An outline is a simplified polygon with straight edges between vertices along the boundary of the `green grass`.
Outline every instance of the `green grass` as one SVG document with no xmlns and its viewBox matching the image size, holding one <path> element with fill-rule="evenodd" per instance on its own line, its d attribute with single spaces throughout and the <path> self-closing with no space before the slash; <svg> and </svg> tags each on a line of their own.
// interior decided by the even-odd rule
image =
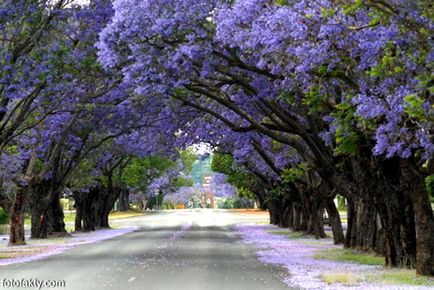
<svg viewBox="0 0 434 290">
<path fill-rule="evenodd" d="M 75 215 L 76 217 L 75 213 L 65 213 L 64 216 L 64 221 L 65 223 L 70 222 L 74 222 L 75 220 Z M 25 220 L 25 225 L 29 225 L 30 227 L 31 223 L 31 217 L 26 217 Z"/>
<path fill-rule="evenodd" d="M 308 235 L 306 235 L 302 232 L 291 232 L 288 230 L 280 230 L 276 231 L 270 231 L 271 234 L 283 235 L 287 236 L 291 239 L 303 239 L 312 238 L 312 236 Z"/>
<path fill-rule="evenodd" d="M 327 283 L 328 284 L 334 284 L 338 283 L 346 285 L 354 285 L 358 284 L 361 280 L 359 276 L 352 273 L 325 273 L 320 276 L 321 280 Z"/>
<path fill-rule="evenodd" d="M 109 219 L 113 220 L 114 219 L 119 219 L 132 217 L 139 216 L 144 214 L 143 211 L 139 210 L 130 210 L 126 212 L 113 212 L 109 215 Z M 71 222 L 75 222 L 75 218 L 76 214 L 73 212 L 71 213 L 65 213 L 64 216 L 64 222 L 66 223 Z M 31 225 L 31 219 L 32 218 L 28 217 L 25 220 L 25 225 Z"/>
<path fill-rule="evenodd" d="M 254 223 L 257 225 L 266 225 L 271 223 L 268 221 L 258 221 Z"/>
<path fill-rule="evenodd" d="M 359 252 L 355 250 L 345 249 L 328 249 L 326 250 L 321 250 L 317 252 L 314 256 L 315 259 L 325 259 L 339 261 L 351 262 L 360 264 L 373 265 L 377 265 L 384 266 L 384 258 L 382 257 L 370 254 L 364 253 Z"/>
<path fill-rule="evenodd" d="M 9 233 L 8 228 L 9 225 L 5 224 L 1 224 L 0 227 L 0 234 L 5 234 Z"/>
<path fill-rule="evenodd" d="M 381 273 L 376 275 L 372 275 L 366 278 L 368 281 L 378 283 L 396 285 L 402 285 L 423 286 L 427 286 L 434 287 L 434 279 L 424 276 L 416 276 L 415 270 L 403 269 L 388 269 Z"/>
<path fill-rule="evenodd" d="M 132 217 L 139 216 L 143 215 L 145 213 L 141 210 L 136 210 L 132 209 L 134 210 L 128 210 L 127 212 L 123 212 L 115 211 L 111 212 L 109 216 L 109 219 L 119 219 Z"/>
<path fill-rule="evenodd" d="M 0 259 L 6 259 L 9 257 L 7 255 L 1 254 L 0 255 Z"/>
</svg>

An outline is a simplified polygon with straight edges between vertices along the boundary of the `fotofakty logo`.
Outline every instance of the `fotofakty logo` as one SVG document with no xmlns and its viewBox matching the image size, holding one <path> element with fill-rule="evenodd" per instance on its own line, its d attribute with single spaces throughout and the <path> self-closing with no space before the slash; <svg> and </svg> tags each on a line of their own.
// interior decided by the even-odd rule
<svg viewBox="0 0 434 290">
<path fill-rule="evenodd" d="M 66 282 L 63 280 L 41 280 L 32 278 L 28 279 L 24 278 L 18 279 L 9 279 L 3 278 L 0 282 L 2 290 L 4 288 L 30 288 L 34 289 L 53 288 L 63 288 L 66 286 Z"/>
</svg>

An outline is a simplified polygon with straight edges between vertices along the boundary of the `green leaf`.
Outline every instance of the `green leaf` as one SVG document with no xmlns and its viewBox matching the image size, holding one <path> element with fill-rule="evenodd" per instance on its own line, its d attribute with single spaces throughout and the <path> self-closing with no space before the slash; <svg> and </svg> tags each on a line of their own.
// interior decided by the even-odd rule
<svg viewBox="0 0 434 290">
<path fill-rule="evenodd" d="M 411 117 L 419 120 L 424 118 L 425 116 L 425 110 L 423 109 L 423 105 L 424 101 L 418 96 L 414 94 L 412 94 L 405 97 L 404 98 L 404 112 L 408 114 Z"/>
</svg>

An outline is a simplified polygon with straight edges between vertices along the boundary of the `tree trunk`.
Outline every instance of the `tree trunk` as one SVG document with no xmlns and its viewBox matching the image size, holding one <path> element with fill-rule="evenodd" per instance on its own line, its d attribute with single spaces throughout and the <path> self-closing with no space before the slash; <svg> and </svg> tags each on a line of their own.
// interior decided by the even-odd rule
<svg viewBox="0 0 434 290">
<path fill-rule="evenodd" d="M 334 202 L 332 198 L 327 198 L 323 201 L 326 207 L 329 218 L 329 222 L 332 229 L 333 234 L 334 244 L 343 244 L 345 240 L 345 237 L 344 237 L 342 225 L 339 212 L 336 207 Z"/>
<path fill-rule="evenodd" d="M 415 190 L 411 195 L 415 213 L 417 237 L 416 242 L 416 270 L 417 274 L 434 276 L 434 224 L 433 213 L 427 192 L 423 189 L 420 188 L 419 190 Z"/>
<path fill-rule="evenodd" d="M 411 164 L 409 160 L 401 160 L 401 164 L 403 171 L 403 177 L 401 180 L 410 191 L 410 195 L 414 210 L 416 227 L 416 272 L 420 275 L 429 275 L 434 276 L 434 223 L 433 210 L 430 201 L 425 182 L 425 177 L 418 172 L 417 167 Z"/>
<path fill-rule="evenodd" d="M 119 202 L 119 211 L 124 212 L 128 211 L 129 209 L 129 192 L 127 189 L 123 189 L 120 191 Z"/>
<path fill-rule="evenodd" d="M 386 266 L 396 267 L 413 268 L 415 264 L 415 259 L 416 249 L 415 245 L 416 241 L 415 227 L 413 209 L 411 205 L 404 196 L 400 196 L 395 193 L 390 194 L 386 191 L 381 191 L 376 198 L 376 205 L 382 226 L 383 240 L 383 250 L 385 257 L 385 262 Z"/>
<path fill-rule="evenodd" d="M 292 208 L 293 215 L 292 222 L 293 220 L 291 227 L 292 231 L 301 231 L 305 230 L 302 227 L 302 210 L 299 204 L 293 203 L 293 210 Z"/>
<path fill-rule="evenodd" d="M 317 239 L 327 238 L 323 226 L 322 217 L 319 210 L 315 211 L 312 211 L 310 214 L 308 225 L 308 231 L 307 233 L 312 235 Z"/>
<path fill-rule="evenodd" d="M 48 209 L 47 222 L 49 233 L 53 234 L 54 233 L 62 235 L 68 232 L 66 230 L 65 228 L 64 217 L 63 209 L 60 202 L 61 193 L 62 192 L 58 191 L 54 194 L 52 201 L 51 199 L 50 205 Z"/>
<path fill-rule="evenodd" d="M 10 219 L 10 231 L 9 246 L 21 245 L 26 245 L 25 238 L 24 220 L 26 201 L 26 196 L 28 188 L 27 186 L 25 187 L 20 187 L 18 188 L 13 202 L 11 214 Z"/>
<path fill-rule="evenodd" d="M 349 196 L 347 200 L 348 206 L 347 219 L 348 217 L 347 231 L 345 237 L 345 242 L 344 246 L 347 248 L 353 248 L 365 251 L 373 251 L 381 254 L 379 245 L 380 239 L 379 232 L 380 228 L 377 222 L 377 211 L 371 200 L 370 201 L 365 199 L 360 196 Z"/>
<path fill-rule="evenodd" d="M 97 200 L 97 195 L 99 194 L 99 190 L 98 188 L 96 189 L 92 189 L 88 192 L 80 192 L 80 196 L 81 200 L 80 204 L 82 209 L 81 209 L 83 225 L 83 231 L 94 231 L 96 228 L 95 214 L 96 214 L 94 210 L 94 202 L 96 198 Z"/>
<path fill-rule="evenodd" d="M 310 195 L 308 196 L 303 196 L 304 205 L 308 212 L 309 216 L 308 221 L 307 234 L 312 235 L 317 239 L 325 238 L 326 236 L 324 229 L 323 222 L 322 211 L 320 202 L 318 201 L 316 197 Z"/>
<path fill-rule="evenodd" d="M 73 193 L 75 204 L 76 214 L 75 218 L 74 229 L 76 232 L 81 231 L 82 231 L 83 227 L 82 226 L 82 221 L 83 217 L 82 210 L 82 198 L 80 195 L 82 194 L 79 192 L 75 192 Z"/>
<path fill-rule="evenodd" d="M 36 184 L 32 184 L 30 188 L 30 195 L 31 203 L 30 201 L 31 217 L 31 239 L 40 239 L 47 238 L 48 233 L 47 226 L 47 210 L 49 202 L 47 197 L 49 189 L 49 182 L 43 181 Z"/>
<path fill-rule="evenodd" d="M 413 207 L 408 192 L 400 185 L 402 176 L 402 172 L 401 167 L 397 158 L 380 160 L 376 176 L 375 187 L 371 185 L 371 191 L 376 190 L 372 196 L 379 215 L 382 227 L 384 251 L 386 266 L 398 267 L 413 268 L 415 264 L 416 254 L 416 237 Z"/>
<path fill-rule="evenodd" d="M 31 234 L 31 238 L 47 238 L 48 235 L 66 235 L 67 233 L 65 227 L 63 209 L 60 203 L 61 187 L 61 183 L 51 180 L 43 180 L 32 184 L 30 189 L 31 197 L 31 213 L 32 217 Z"/>
</svg>

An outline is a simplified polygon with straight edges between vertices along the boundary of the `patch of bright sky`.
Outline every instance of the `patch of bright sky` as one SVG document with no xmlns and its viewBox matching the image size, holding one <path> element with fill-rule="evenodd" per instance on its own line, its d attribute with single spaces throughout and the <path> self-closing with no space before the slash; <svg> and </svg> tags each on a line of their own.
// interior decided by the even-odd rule
<svg viewBox="0 0 434 290">
<path fill-rule="evenodd" d="M 195 153 L 199 155 L 203 155 L 207 153 L 211 154 L 213 152 L 212 148 L 210 144 L 201 142 L 201 143 L 196 144 L 192 146 L 191 147 L 194 152 Z"/>
</svg>

